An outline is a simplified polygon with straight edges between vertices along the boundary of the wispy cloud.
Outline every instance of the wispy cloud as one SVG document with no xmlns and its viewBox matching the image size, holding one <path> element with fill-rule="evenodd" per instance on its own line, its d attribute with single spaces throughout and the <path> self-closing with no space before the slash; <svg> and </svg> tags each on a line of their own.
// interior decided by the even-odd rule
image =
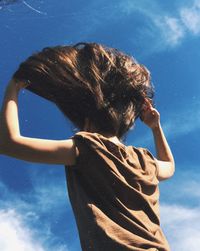
<svg viewBox="0 0 200 251">
<path fill-rule="evenodd" d="M 17 194 L 9 189 L 3 182 L 0 182 L 1 203 L 0 212 L 0 250 L 5 251 L 15 250 L 18 251 L 31 251 L 35 250 L 42 251 L 46 251 L 50 250 L 55 251 L 64 251 L 68 250 L 66 243 L 62 238 L 62 236 L 56 235 L 56 233 L 52 231 L 60 217 L 62 217 L 63 213 L 68 210 L 67 207 L 68 204 L 67 199 L 65 183 L 64 184 L 58 175 L 57 177 L 53 171 L 51 175 L 47 172 L 40 172 L 34 171 L 32 174 L 32 181 L 33 187 L 32 191 L 21 194 Z M 16 247 L 14 248 L 10 248 L 13 244 Z"/>
<path fill-rule="evenodd" d="M 148 1 L 144 0 L 136 3 L 135 1 L 125 0 L 127 1 L 120 2 L 120 8 L 125 15 L 134 16 L 134 14 L 138 13 L 142 14 L 144 23 L 146 23 L 147 28 L 144 36 L 151 34 L 151 38 L 153 39 L 157 49 L 163 46 L 173 46 L 177 45 L 184 36 L 184 28 L 178 17 L 172 16 L 163 9 L 161 7 L 156 1 L 151 1 L 151 5 L 148 4 Z M 146 32 L 149 30 L 151 32 Z"/>
<path fill-rule="evenodd" d="M 63 167 L 57 167 L 61 169 L 60 173 L 55 171 L 56 167 L 48 168 L 49 172 L 44 171 L 43 173 L 42 170 L 43 169 L 45 170 L 46 165 L 42 166 L 41 164 L 37 165 L 37 169 L 34 164 L 29 164 L 29 167 L 33 166 L 33 170 L 35 170 L 31 172 L 31 178 L 34 191 L 35 207 L 41 211 L 45 212 L 48 211 L 55 211 L 59 208 L 63 211 L 69 204 L 69 203 L 66 184 L 65 179 L 65 174 L 62 168 Z M 47 176 L 48 174 L 48 178 L 47 180 Z M 54 202 L 56 201 L 57 203 Z"/>
<path fill-rule="evenodd" d="M 183 39 L 185 35 L 185 31 L 183 26 L 178 18 L 167 16 L 163 16 L 165 17 L 158 17 L 154 19 L 154 22 L 158 28 L 159 28 L 164 41 L 165 41 L 165 44 L 167 44 L 171 46 L 175 46 L 176 45 Z"/>
<path fill-rule="evenodd" d="M 0 213 L 0 250 L 5 251 L 9 251 L 13 250 L 18 251 L 45 251 L 45 250 L 35 237 L 34 239 L 33 233 L 23 222 L 23 221 L 20 215 L 18 214 L 13 210 L 9 210 L 7 211 L 1 210 Z"/>
<path fill-rule="evenodd" d="M 180 251 L 189 251 L 187 250 L 197 251 L 199 250 L 200 242 L 200 224 L 199 226 L 200 218 L 200 206 L 199 201 L 200 195 L 198 182 L 199 184 L 200 173 L 199 168 L 194 166 L 188 169 L 185 163 L 180 163 L 177 167 L 177 169 L 175 177 L 167 182 L 163 182 L 161 185 L 161 198 L 168 198 L 168 203 L 166 199 L 164 203 L 161 203 L 160 209 L 161 215 L 161 224 L 164 231 L 171 246 L 171 250 Z M 191 172 L 191 170 L 196 170 L 195 172 Z"/>
<path fill-rule="evenodd" d="M 114 14 L 113 12 L 110 16 L 110 19 L 114 19 L 119 16 L 124 18 L 134 16 L 143 20 L 143 42 L 149 38 L 154 42 L 147 46 L 151 52 L 151 47 L 154 46 L 154 50 L 161 50 L 167 48 L 174 47 L 178 45 L 189 35 L 200 35 L 200 1 L 198 0 L 191 1 L 187 6 L 185 2 L 180 2 L 180 3 L 173 12 L 173 15 L 171 12 L 167 11 L 160 5 L 158 1 L 151 1 L 151 6 L 147 0 L 135 1 L 126 0 L 124 1 L 118 1 L 118 9 L 115 4 Z M 137 27 L 133 27 L 134 35 L 136 40 L 138 36 L 137 31 Z M 118 15 L 115 13 L 118 12 Z"/>
<path fill-rule="evenodd" d="M 179 4 L 174 5 L 170 8 L 174 7 L 173 12 L 170 9 L 166 10 L 157 0 L 152 0 L 150 5 L 148 0 L 118 0 L 109 2 L 105 0 L 97 0 L 95 1 L 91 1 L 77 10 L 70 12 L 66 9 L 63 13 L 55 14 L 55 12 L 51 13 L 51 9 L 50 7 L 48 15 L 44 16 L 40 15 L 39 16 L 34 16 L 34 18 L 60 19 L 67 20 L 67 23 L 73 22 L 74 26 L 78 28 L 76 34 L 76 40 L 78 35 L 80 40 L 91 40 L 100 28 L 104 28 L 104 34 L 112 32 L 113 27 L 118 23 L 120 28 L 122 22 L 125 28 L 121 29 L 122 37 L 126 36 L 129 41 L 133 41 L 134 39 L 136 45 L 140 45 L 142 48 L 151 52 L 159 51 L 168 48 L 172 48 L 180 44 L 187 36 L 200 35 L 200 0 L 192 0 L 187 3 L 187 1 L 179 1 Z M 31 19 L 25 15 L 24 15 L 19 17 L 22 19 Z M 66 36 L 63 41 L 66 42 Z M 153 41 L 150 44 L 149 41 Z"/>
<path fill-rule="evenodd" d="M 170 119 L 166 120 L 163 125 L 165 131 L 169 139 L 171 137 L 176 137 L 188 134 L 200 129 L 200 104 L 199 102 L 195 102 L 193 103 L 192 103 L 186 107 L 177 107 L 170 115 Z M 196 111 L 194 112 L 191 111 Z"/>
<path fill-rule="evenodd" d="M 92 40 L 95 33 L 103 27 L 105 34 L 112 32 L 113 26 L 116 26 L 116 21 L 121 27 L 121 23 L 124 23 L 124 27 L 121 31 L 123 35 L 121 37 L 127 33 L 127 39 L 137 41 L 139 41 L 137 45 L 146 44 L 148 40 L 148 50 L 151 51 L 162 50 L 168 48 L 172 48 L 180 44 L 187 36 L 200 35 L 200 0 L 183 1 L 179 1 L 179 4 L 172 5 L 173 11 L 167 10 L 157 0 L 152 0 L 150 5 L 148 0 L 119 0 L 110 2 L 103 0 L 99 0 L 95 1 L 91 1 L 77 10 L 68 13 L 68 8 L 64 9 L 63 14 L 59 11 L 55 13 L 55 8 L 48 8 L 48 14 L 44 16 L 42 15 L 31 16 L 21 15 L 19 20 L 31 20 L 31 18 L 46 18 L 66 21 L 68 25 L 71 21 L 74 26 L 74 30 L 78 30 L 75 34 L 76 40 L 78 36 L 80 40 Z M 66 42 L 66 35 L 64 35 L 63 42 Z M 168 7 L 172 4 L 168 3 Z M 130 25 L 130 17 L 132 22 Z M 138 29 L 138 23 L 140 24 Z M 153 41 L 150 44 L 149 41 Z"/>
<path fill-rule="evenodd" d="M 161 207 L 161 220 L 164 231 L 170 244 L 172 250 L 181 251 L 186 251 L 190 250 L 195 251 L 199 251 L 200 241 L 200 224 L 199 226 L 200 218 L 200 213 L 199 215 L 200 208 L 196 207 L 197 208 L 192 208 L 186 207 L 179 205 L 174 204 L 174 205 L 163 204 Z"/>
<path fill-rule="evenodd" d="M 199 1 L 194 1 L 193 5 L 188 7 L 184 7 L 180 9 L 180 18 L 186 28 L 193 33 L 193 34 L 198 35 L 200 34 L 200 1 L 198 0 Z"/>
<path fill-rule="evenodd" d="M 183 188 L 181 192 L 182 192 L 182 196 L 186 197 L 186 196 L 190 195 L 190 198 L 199 199 L 200 199 L 199 181 L 200 180 L 196 180 L 192 179 L 192 180 L 189 181 L 191 182 L 186 181 L 182 187 Z"/>
<path fill-rule="evenodd" d="M 70 249 L 65 245 L 59 243 L 59 239 L 55 242 L 49 240 L 55 238 L 50 229 L 50 225 L 43 222 L 40 226 L 41 230 L 32 226 L 31 222 L 40 220 L 39 204 L 50 194 L 53 199 L 56 194 L 56 190 L 58 193 L 58 198 L 63 197 L 63 193 L 58 190 L 62 189 L 55 179 L 55 184 L 53 186 L 51 178 L 48 182 L 52 185 L 48 186 L 45 180 L 45 176 L 40 174 L 40 178 L 35 174 L 34 176 L 37 180 L 34 186 L 39 188 L 35 189 L 37 196 L 33 193 L 32 196 L 37 199 L 31 204 L 26 201 L 27 197 L 22 200 L 20 199 L 13 193 L 2 183 L 0 185 L 0 190 L 8 200 L 4 209 L 0 210 L 0 250 L 5 251 L 15 250 L 16 251 L 31 251 L 35 250 L 40 251 L 47 251 L 49 250 L 56 251 L 77 250 L 78 247 Z M 198 251 L 200 243 L 200 228 L 199 224 L 200 218 L 199 212 L 200 208 L 190 208 L 184 205 L 172 204 L 165 204 L 167 203 L 161 205 L 161 220 L 162 226 L 171 246 L 172 250 L 181 251 L 187 251 L 189 250 Z M 191 190 L 198 187 L 195 181 L 191 183 L 192 179 L 189 175 L 185 174 L 184 182 L 186 183 L 185 187 L 187 188 L 187 184 L 192 184 Z M 51 202 L 50 203 L 48 198 L 41 209 L 42 211 L 46 209 L 46 215 L 53 208 L 55 209 Z M 183 191 L 185 197 L 191 198 L 192 194 L 187 189 Z M 58 210 L 60 202 L 56 201 Z M 182 186 L 178 183 L 178 187 L 182 190 Z M 41 193 L 39 191 L 40 189 L 40 183 L 42 188 Z M 176 192 L 179 193 L 176 185 Z M 41 198 L 38 197 L 41 194 Z"/>
<path fill-rule="evenodd" d="M 175 174 L 172 179 L 171 179 L 166 182 L 161 182 L 160 184 L 161 198 L 161 202 L 164 201 L 169 201 L 172 203 L 178 203 L 182 205 L 183 206 L 200 206 L 200 192 L 199 187 L 200 173 L 199 166 L 197 165 L 193 165 L 190 160 L 187 165 L 184 160 L 183 162 L 176 163 L 176 170 Z"/>
</svg>

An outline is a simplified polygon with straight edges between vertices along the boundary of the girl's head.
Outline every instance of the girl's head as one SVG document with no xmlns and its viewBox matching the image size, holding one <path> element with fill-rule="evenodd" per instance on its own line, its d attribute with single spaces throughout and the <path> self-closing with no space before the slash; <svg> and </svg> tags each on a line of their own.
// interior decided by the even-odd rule
<svg viewBox="0 0 200 251">
<path fill-rule="evenodd" d="M 28 81 L 29 85 L 27 89 L 55 103 L 66 116 L 81 130 L 83 130 L 86 119 L 92 122 L 99 133 L 103 132 L 121 138 L 129 129 L 140 114 L 141 110 L 146 98 L 153 99 L 153 88 L 150 81 L 150 73 L 144 66 L 137 63 L 134 58 L 125 54 L 117 49 L 111 48 L 95 43 L 79 43 L 73 46 L 60 46 L 45 48 L 40 52 L 33 55 L 23 62 L 13 76 L 17 80 Z"/>
</svg>

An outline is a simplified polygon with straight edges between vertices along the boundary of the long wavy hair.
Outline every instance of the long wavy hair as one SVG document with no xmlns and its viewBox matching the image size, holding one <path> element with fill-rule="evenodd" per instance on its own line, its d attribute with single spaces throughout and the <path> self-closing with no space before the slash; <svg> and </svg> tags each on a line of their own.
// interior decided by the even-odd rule
<svg viewBox="0 0 200 251">
<path fill-rule="evenodd" d="M 140 115 L 145 98 L 153 100 L 154 91 L 150 79 L 150 73 L 144 66 L 136 62 L 134 58 L 114 48 L 110 48 L 98 43 L 84 43 L 83 42 L 70 46 L 60 46 L 44 48 L 41 52 L 35 53 L 19 66 L 13 77 L 15 80 L 26 81 L 28 84 L 27 89 L 42 97 L 54 102 L 67 118 L 71 120 L 73 124 L 81 130 L 83 130 L 86 117 L 91 121 L 99 133 L 103 132 L 111 135 L 115 135 L 120 138 L 131 128 L 135 121 Z"/>
</svg>

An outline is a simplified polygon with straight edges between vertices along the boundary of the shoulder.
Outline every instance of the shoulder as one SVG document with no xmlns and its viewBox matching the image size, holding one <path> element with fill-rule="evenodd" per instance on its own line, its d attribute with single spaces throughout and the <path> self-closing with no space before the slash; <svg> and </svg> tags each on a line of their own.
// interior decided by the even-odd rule
<svg viewBox="0 0 200 251">
<path fill-rule="evenodd" d="M 168 179 L 172 177 L 175 171 L 175 164 L 169 161 L 163 161 L 159 160 L 155 157 L 154 156 L 148 149 L 139 147 L 140 148 L 135 148 L 137 149 L 142 153 L 145 160 L 152 164 L 155 168 L 155 173 L 158 180 L 161 181 Z"/>
<path fill-rule="evenodd" d="M 158 165 L 156 159 L 152 153 L 147 148 L 139 147 L 133 147 L 133 151 L 134 151 L 137 157 L 141 167 L 146 174 L 151 175 L 155 177 L 157 177 L 158 171 Z"/>
</svg>

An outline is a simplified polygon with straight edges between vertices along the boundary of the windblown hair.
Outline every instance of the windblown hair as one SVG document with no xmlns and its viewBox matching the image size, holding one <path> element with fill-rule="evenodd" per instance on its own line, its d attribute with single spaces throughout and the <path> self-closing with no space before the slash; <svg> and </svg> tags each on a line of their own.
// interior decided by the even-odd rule
<svg viewBox="0 0 200 251">
<path fill-rule="evenodd" d="M 38 95 L 55 103 L 58 107 L 72 122 L 77 127 L 81 130 L 83 130 L 86 117 L 92 122 L 99 133 L 102 132 L 117 136 L 120 138 L 131 128 L 134 122 L 140 115 L 142 107 L 146 98 L 152 100 L 154 92 L 150 79 L 150 73 L 144 66 L 137 63 L 135 59 L 114 48 L 109 48 L 100 44 L 94 43 L 79 43 L 72 46 L 60 46 L 44 48 L 41 52 L 34 54 L 19 66 L 13 77 L 15 80 L 25 81 L 30 84 L 26 88 Z"/>
</svg>

